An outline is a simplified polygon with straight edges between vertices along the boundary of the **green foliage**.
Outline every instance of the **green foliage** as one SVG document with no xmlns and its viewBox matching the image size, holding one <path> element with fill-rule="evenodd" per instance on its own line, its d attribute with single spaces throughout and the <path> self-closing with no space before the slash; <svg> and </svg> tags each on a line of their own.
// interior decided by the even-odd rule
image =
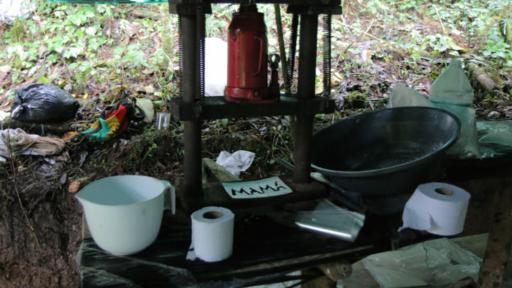
<svg viewBox="0 0 512 288">
<path fill-rule="evenodd" d="M 17 20 L 0 28 L 0 66 L 7 65 L 12 68 L 7 79 L 0 84 L 0 97 L 23 82 L 41 80 L 60 85 L 69 85 L 74 95 L 107 95 L 111 87 L 123 86 L 136 93 L 144 93 L 144 87 L 151 86 L 156 88 L 150 96 L 166 99 L 178 93 L 177 19 L 168 15 L 167 5 L 77 5 L 48 3 L 42 0 L 36 0 L 37 10 L 31 19 Z M 399 51 L 404 56 L 399 60 L 413 68 L 420 59 L 459 57 L 476 58 L 500 68 L 512 68 L 512 49 L 505 39 L 500 23 L 512 23 L 512 2 L 507 0 L 474 1 L 424 0 L 370 0 L 366 1 L 344 1 L 345 16 L 333 18 L 333 66 L 343 73 L 355 67 L 364 69 L 372 64 L 352 56 L 364 54 L 366 49 L 357 44 L 366 41 L 373 41 L 369 57 L 381 61 L 396 61 L 389 51 Z M 238 9 L 238 5 L 212 5 L 213 13 L 207 16 L 206 36 L 224 38 L 232 13 Z M 258 5 L 259 11 L 264 12 L 268 32 L 270 53 L 278 52 L 273 5 Z M 284 12 L 282 20 L 286 41 L 289 37 L 291 17 Z M 320 28 L 319 39 L 323 36 Z"/>
<path fill-rule="evenodd" d="M 506 66 L 512 67 L 512 50 L 510 44 L 506 43 L 502 36 L 499 33 L 497 27 L 494 27 L 489 33 L 489 35 L 481 49 L 482 55 L 488 58 L 495 60 L 502 63 Z"/>
<path fill-rule="evenodd" d="M 128 90 L 139 91 L 136 86 L 147 86 L 146 81 L 161 81 L 158 79 L 152 79 L 147 75 L 160 75 L 168 70 L 171 62 L 178 62 L 172 54 L 174 43 L 166 7 L 123 5 L 116 6 L 104 5 L 76 5 L 47 3 L 42 0 L 37 0 L 37 9 L 33 17 L 23 20 L 17 20 L 5 27 L 5 32 L 0 35 L 0 66 L 7 62 L 12 69 L 8 78 L 0 88 L 0 95 L 22 83 L 42 79 L 58 85 L 71 87 L 73 94 L 82 95 L 108 93 L 108 88 L 117 85 L 128 86 Z M 133 17 L 130 13 L 141 7 L 157 16 L 148 19 Z M 91 82 L 96 87 L 100 87 L 103 91 L 88 91 Z M 166 37 L 160 46 L 158 39 L 160 35 Z M 161 95 L 163 91 L 156 91 Z"/>
<path fill-rule="evenodd" d="M 371 19 L 371 25 L 378 26 L 384 25 L 384 34 L 370 39 L 380 38 L 383 45 L 404 49 L 414 62 L 423 57 L 440 57 L 463 56 L 469 52 L 482 55 L 485 59 L 498 65 L 512 68 L 512 59 L 509 46 L 499 31 L 500 23 L 507 19 L 512 19 L 512 3 L 508 0 L 474 1 L 460 1 L 442 0 L 436 1 L 418 0 L 395 1 L 391 0 L 370 0 L 358 7 L 356 14 L 352 15 L 350 26 L 345 23 L 335 22 L 334 26 L 343 27 L 342 32 L 365 37 L 371 29 L 364 20 Z M 389 31 L 396 28 L 396 34 Z M 351 53 L 356 48 L 351 47 Z"/>
</svg>

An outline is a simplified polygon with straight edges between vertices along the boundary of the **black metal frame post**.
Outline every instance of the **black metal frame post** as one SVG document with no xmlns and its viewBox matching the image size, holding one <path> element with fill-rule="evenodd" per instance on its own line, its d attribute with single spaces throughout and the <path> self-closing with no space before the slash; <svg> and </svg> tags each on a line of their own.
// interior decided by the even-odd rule
<svg viewBox="0 0 512 288">
<path fill-rule="evenodd" d="M 297 97 L 301 99 L 313 98 L 315 95 L 315 82 L 316 60 L 317 47 L 318 15 L 314 14 L 301 14 L 299 53 L 299 61 L 298 82 Z M 295 143 L 294 154 L 295 169 L 294 172 L 294 183 L 306 183 L 310 181 L 311 148 L 313 127 L 313 114 L 304 112 L 296 116 L 296 124 L 294 136 Z"/>
<path fill-rule="evenodd" d="M 182 71 L 181 88 L 182 98 L 184 103 L 192 104 L 196 102 L 200 89 L 199 85 L 200 72 L 198 52 L 199 51 L 198 30 L 198 17 L 204 17 L 203 13 L 187 15 L 181 15 L 180 25 L 181 39 L 181 51 Z M 195 209 L 202 197 L 203 192 L 202 190 L 201 149 L 201 119 L 191 119 L 184 122 L 184 183 L 182 199 L 186 209 Z"/>
</svg>

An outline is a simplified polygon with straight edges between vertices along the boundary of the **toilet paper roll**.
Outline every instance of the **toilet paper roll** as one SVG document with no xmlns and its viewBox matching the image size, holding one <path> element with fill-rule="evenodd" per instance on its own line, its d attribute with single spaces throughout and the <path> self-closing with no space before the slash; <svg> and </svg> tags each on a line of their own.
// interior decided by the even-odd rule
<svg viewBox="0 0 512 288">
<path fill-rule="evenodd" d="M 406 204 L 402 215 L 403 225 L 400 229 L 409 228 L 426 231 L 433 234 L 444 236 L 459 234 L 463 231 L 465 219 L 470 197 L 469 193 L 459 187 L 445 183 L 433 182 L 419 185 Z"/>
<path fill-rule="evenodd" d="M 232 253 L 233 245 L 234 219 L 235 215 L 228 209 L 221 207 L 206 207 L 191 213 L 192 227 L 192 240 L 191 249 L 195 255 L 187 254 L 187 259 L 192 260 L 196 257 L 207 262 L 215 262 L 224 260 L 230 257 Z"/>
</svg>

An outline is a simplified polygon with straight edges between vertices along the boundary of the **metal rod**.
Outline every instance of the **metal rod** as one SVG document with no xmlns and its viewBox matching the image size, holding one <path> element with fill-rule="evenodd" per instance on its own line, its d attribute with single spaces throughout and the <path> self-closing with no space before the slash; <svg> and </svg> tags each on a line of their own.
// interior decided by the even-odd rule
<svg viewBox="0 0 512 288">
<path fill-rule="evenodd" d="M 297 96 L 300 100 L 314 97 L 315 93 L 315 82 L 316 60 L 317 45 L 318 15 L 309 15 L 301 14 L 300 34 L 299 63 L 298 86 Z M 304 113 L 297 115 L 296 124 L 294 136 L 295 142 L 294 158 L 295 162 L 294 178 L 294 182 L 299 183 L 306 183 L 310 181 L 311 148 L 313 125 L 313 115 Z"/>
<path fill-rule="evenodd" d="M 199 43 L 197 33 L 198 32 L 196 15 L 182 15 L 180 23 L 182 49 L 181 53 L 182 57 L 182 69 L 181 90 L 183 102 L 188 103 L 195 103 L 197 94 L 200 90 L 198 78 L 200 73 L 199 64 Z M 202 175 L 201 166 L 201 122 L 198 120 L 184 121 L 184 185 L 183 204 L 188 209 L 193 209 L 194 203 L 198 203 L 202 196 L 202 190 L 201 179 Z"/>
<path fill-rule="evenodd" d="M 288 96 L 291 95 L 290 84 L 290 80 L 288 76 L 288 68 L 286 56 L 284 40 L 282 22 L 281 12 L 279 4 L 274 4 L 275 15 L 276 27 L 277 27 L 278 39 L 281 63 L 281 70 L 282 78 L 284 83 L 285 91 Z"/>
<path fill-rule="evenodd" d="M 288 67 L 287 74 L 288 72 L 288 81 L 290 89 L 290 95 L 292 92 L 293 80 L 295 64 L 295 54 L 296 50 L 297 34 L 297 30 L 299 23 L 299 15 L 294 13 L 292 19 L 292 27 L 290 39 L 290 46 L 289 50 Z"/>
<path fill-rule="evenodd" d="M 197 46 L 196 57 L 199 57 L 198 62 L 198 67 L 199 73 L 196 79 L 197 84 L 196 85 L 196 98 L 200 98 L 204 97 L 205 91 L 205 31 L 205 17 L 201 5 L 196 8 L 198 9 L 196 17 L 197 24 L 196 25 L 197 33 L 196 31 Z"/>
<path fill-rule="evenodd" d="M 322 62 L 323 68 L 323 97 L 330 98 L 331 70 L 331 30 L 332 14 L 326 14 L 324 20 L 324 24 L 323 31 L 324 35 L 323 40 L 323 64 Z"/>
</svg>

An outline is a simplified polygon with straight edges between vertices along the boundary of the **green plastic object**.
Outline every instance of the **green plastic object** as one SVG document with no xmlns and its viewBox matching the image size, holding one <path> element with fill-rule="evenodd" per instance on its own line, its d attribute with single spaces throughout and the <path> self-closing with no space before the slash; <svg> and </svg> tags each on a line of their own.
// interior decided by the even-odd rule
<svg viewBox="0 0 512 288">
<path fill-rule="evenodd" d="M 430 98 L 432 102 L 437 102 L 449 104 L 464 105 L 472 106 L 474 97 L 474 92 L 469 80 L 463 70 L 461 61 L 457 59 L 453 59 L 447 69 L 433 82 L 430 93 Z"/>
<path fill-rule="evenodd" d="M 435 107 L 441 108 L 454 114 L 458 117 L 461 125 L 461 129 L 459 137 L 457 141 L 447 152 L 447 154 L 460 158 L 480 158 L 480 152 L 476 127 L 476 114 L 475 110 L 471 105 L 471 107 L 453 104 L 443 103 L 434 103 Z"/>
<path fill-rule="evenodd" d="M 415 107 L 419 106 L 422 107 L 432 107 L 434 106 L 429 99 L 413 89 L 408 87 L 401 83 L 395 85 L 391 91 L 391 93 L 388 105 L 390 108 L 395 107 L 410 107 L 408 106 Z"/>
<path fill-rule="evenodd" d="M 480 151 L 476 126 L 476 115 L 473 106 L 474 93 L 469 80 L 465 74 L 460 60 L 454 59 L 443 73 L 433 82 L 429 98 L 426 98 L 414 90 L 400 84 L 395 86 L 391 92 L 389 104 L 392 107 L 415 106 L 435 107 L 443 109 L 456 115 L 460 121 L 461 129 L 459 137 L 455 144 L 446 153 L 457 158 L 480 158 Z"/>
<path fill-rule="evenodd" d="M 501 156 L 506 155 L 512 153 L 512 120 L 500 120 L 496 121 L 477 121 L 477 128 L 479 140 L 481 154 L 481 158 L 492 158 Z"/>
<path fill-rule="evenodd" d="M 47 2 L 52 3 L 60 3 L 81 4 L 88 4 L 92 5 L 99 4 L 108 4 L 112 5 L 123 4 L 133 4 L 137 5 L 144 4 L 155 4 L 168 3 L 168 1 L 166 0 L 46 0 Z"/>
<path fill-rule="evenodd" d="M 480 153 L 476 128 L 476 114 L 473 106 L 474 92 L 469 80 L 462 67 L 462 62 L 457 59 L 453 59 L 447 69 L 433 82 L 430 94 L 430 99 L 435 106 L 444 109 L 457 115 L 461 124 L 461 132 L 458 140 L 450 150 L 447 153 L 461 158 L 480 158 Z"/>
</svg>

